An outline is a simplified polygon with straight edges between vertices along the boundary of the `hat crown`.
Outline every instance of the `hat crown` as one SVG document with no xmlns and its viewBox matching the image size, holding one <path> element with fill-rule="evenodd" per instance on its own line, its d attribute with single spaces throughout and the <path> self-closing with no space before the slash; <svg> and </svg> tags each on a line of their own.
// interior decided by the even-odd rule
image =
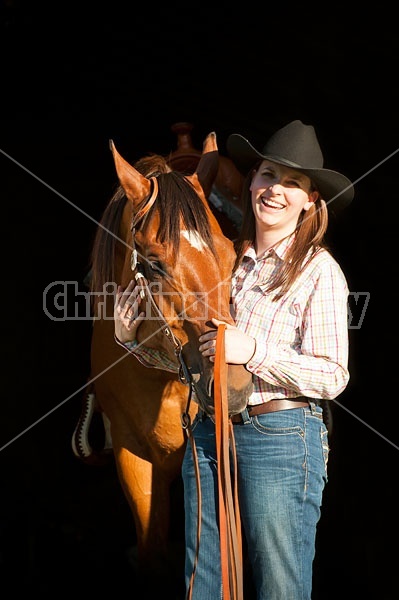
<svg viewBox="0 0 399 600">
<path fill-rule="evenodd" d="M 256 149 L 246 138 L 239 134 L 231 134 L 227 140 L 227 149 L 230 156 L 238 168 L 244 175 L 248 175 L 260 159 L 269 161 L 300 171 L 309 177 L 320 193 L 323 199 L 329 204 L 330 200 L 334 200 L 334 208 L 338 210 L 346 206 L 352 201 L 354 194 L 354 188 L 352 182 L 341 173 L 323 167 L 324 161 L 323 155 L 313 126 L 304 124 L 299 120 L 295 120 L 276 132 L 269 138 L 261 152 Z"/>
<path fill-rule="evenodd" d="M 292 163 L 292 166 L 303 168 L 322 168 L 324 163 L 323 155 L 318 142 L 314 128 L 310 125 L 304 125 L 300 120 L 296 120 L 283 127 L 271 136 L 264 147 L 262 154 L 277 158 L 286 162 Z"/>
</svg>

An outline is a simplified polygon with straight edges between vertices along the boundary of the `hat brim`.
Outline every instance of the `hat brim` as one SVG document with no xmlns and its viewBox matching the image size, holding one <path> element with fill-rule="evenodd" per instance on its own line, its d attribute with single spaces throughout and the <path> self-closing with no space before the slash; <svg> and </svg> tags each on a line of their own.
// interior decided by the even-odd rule
<svg viewBox="0 0 399 600">
<path fill-rule="evenodd" d="M 322 197 L 331 211 L 340 211 L 350 204 L 354 196 L 354 188 L 352 182 L 345 176 L 335 171 L 327 169 L 305 168 L 281 157 L 270 154 L 263 154 L 254 148 L 248 140 L 239 134 L 231 134 L 227 141 L 227 150 L 230 157 L 242 174 L 247 175 L 250 170 L 259 159 L 266 160 L 289 167 L 303 173 L 308 176 L 317 187 Z"/>
</svg>

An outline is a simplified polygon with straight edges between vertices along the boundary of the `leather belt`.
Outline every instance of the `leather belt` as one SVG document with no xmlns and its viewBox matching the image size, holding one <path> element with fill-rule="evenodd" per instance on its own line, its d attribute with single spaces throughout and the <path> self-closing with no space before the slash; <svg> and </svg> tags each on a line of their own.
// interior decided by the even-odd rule
<svg viewBox="0 0 399 600">
<path fill-rule="evenodd" d="M 286 400 L 288 399 L 281 399 L 271 400 L 267 402 L 251 406 L 247 406 L 248 413 L 250 417 L 262 414 L 265 414 L 278 411 L 299 408 L 309 407 L 309 399 L 303 396 L 301 396 L 294 399 Z M 243 423 L 241 413 L 231 416 L 232 423 Z"/>
</svg>

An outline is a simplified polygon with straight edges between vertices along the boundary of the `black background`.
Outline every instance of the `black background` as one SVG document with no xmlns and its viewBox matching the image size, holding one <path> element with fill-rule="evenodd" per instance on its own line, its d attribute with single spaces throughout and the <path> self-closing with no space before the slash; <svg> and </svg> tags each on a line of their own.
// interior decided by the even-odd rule
<svg viewBox="0 0 399 600">
<path fill-rule="evenodd" d="M 112 137 L 123 156 L 131 162 L 149 152 L 168 153 L 177 147 L 170 125 L 181 120 L 193 123 L 193 143 L 199 149 L 209 131 L 216 131 L 221 155 L 230 132 L 242 133 L 260 146 L 278 128 L 297 118 L 314 125 L 324 152 L 326 166 L 341 171 L 355 182 L 356 198 L 344 214 L 330 222 L 331 245 L 346 274 L 351 292 L 368 293 L 370 299 L 361 327 L 351 329 L 350 383 L 335 407 L 327 489 L 319 531 L 314 600 L 328 600 L 339 597 L 397 599 L 395 548 L 397 540 L 398 404 L 397 391 L 396 230 L 399 131 L 397 71 L 399 43 L 395 17 L 382 7 L 350 16 L 330 5 L 308 11 L 301 7 L 220 4 L 216 6 L 181 4 L 137 7 L 132 3 L 34 3 L 8 0 L 1 5 L 1 81 L 0 146 L 2 238 L 2 412 L 0 435 L 1 502 L 0 506 L 1 578 L 15 592 L 36 592 L 49 597 L 61 592 L 116 593 L 128 588 L 134 598 L 140 597 L 130 566 L 135 530 L 112 465 L 94 469 L 78 463 L 71 450 L 71 436 L 80 412 L 82 393 L 89 370 L 90 321 L 53 322 L 43 313 L 43 291 L 53 281 L 84 281 L 95 225 L 115 188 L 116 176 L 107 141 Z M 182 517 L 177 499 L 175 527 L 179 538 Z"/>
</svg>

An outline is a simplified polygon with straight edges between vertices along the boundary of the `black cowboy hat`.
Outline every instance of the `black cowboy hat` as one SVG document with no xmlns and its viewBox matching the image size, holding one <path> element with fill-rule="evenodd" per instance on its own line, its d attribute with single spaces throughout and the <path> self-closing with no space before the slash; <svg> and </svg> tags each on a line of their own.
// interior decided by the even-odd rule
<svg viewBox="0 0 399 600">
<path fill-rule="evenodd" d="M 255 149 L 249 141 L 239 134 L 231 134 L 227 140 L 227 150 L 231 158 L 241 172 L 247 174 L 258 159 L 265 159 L 294 169 L 307 175 L 317 187 L 322 197 L 328 204 L 333 203 L 333 208 L 339 210 L 346 207 L 353 200 L 354 190 L 352 182 L 343 175 L 335 171 L 323 168 L 324 160 L 313 126 L 303 124 L 300 120 L 295 120 L 273 134 L 268 141 L 261 152 Z"/>
</svg>

